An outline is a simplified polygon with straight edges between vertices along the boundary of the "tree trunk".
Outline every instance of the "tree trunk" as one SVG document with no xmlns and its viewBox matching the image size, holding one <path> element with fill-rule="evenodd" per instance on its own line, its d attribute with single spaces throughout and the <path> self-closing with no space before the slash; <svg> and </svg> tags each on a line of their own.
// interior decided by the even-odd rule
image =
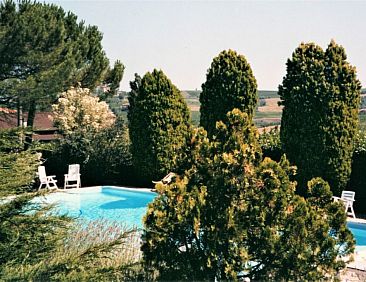
<svg viewBox="0 0 366 282">
<path fill-rule="evenodd" d="M 24 149 L 27 150 L 32 143 L 33 127 L 35 117 L 36 109 L 36 102 L 35 100 L 31 100 L 29 106 L 27 122 L 27 127 L 29 127 L 29 132 L 27 132 L 25 136 L 25 140 Z"/>
</svg>

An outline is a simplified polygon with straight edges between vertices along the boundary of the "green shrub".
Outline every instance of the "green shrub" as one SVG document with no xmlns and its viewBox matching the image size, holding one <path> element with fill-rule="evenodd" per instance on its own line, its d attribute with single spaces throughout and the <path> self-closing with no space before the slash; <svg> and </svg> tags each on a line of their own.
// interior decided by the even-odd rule
<svg viewBox="0 0 366 282">
<path fill-rule="evenodd" d="M 55 174 L 59 180 L 58 184 L 61 185 L 69 164 L 77 163 L 80 164 L 82 186 L 109 184 L 129 185 L 138 184 L 133 182 L 136 178 L 132 166 L 130 150 L 130 144 L 127 127 L 121 120 L 111 127 L 103 129 L 97 132 L 92 131 L 84 132 L 76 131 L 55 142 L 48 150 L 43 150 L 43 157 L 46 161 L 47 174 Z"/>
<path fill-rule="evenodd" d="M 24 146 L 25 132 L 25 130 L 24 130 L 16 128 L 12 129 L 0 129 L 0 153 L 18 152 L 23 150 Z"/>
<path fill-rule="evenodd" d="M 35 185 L 36 173 L 37 169 L 40 164 L 39 157 L 40 159 L 40 154 L 35 153 L 28 151 L 23 152 L 15 153 L 0 153 L 0 195 L 24 193 L 24 192 L 33 190 Z"/>
<path fill-rule="evenodd" d="M 158 194 L 153 203 L 149 205 L 145 219 L 144 242 L 142 248 L 145 267 L 151 271 L 158 271 L 158 278 L 162 280 L 205 280 L 209 281 L 222 280 L 238 280 L 239 274 L 260 281 L 270 279 L 277 281 L 318 280 L 335 278 L 339 270 L 345 267 L 345 258 L 354 251 L 352 235 L 346 227 L 346 216 L 342 204 L 333 202 L 329 185 L 321 179 L 313 179 L 308 185 L 308 201 L 295 194 L 295 183 L 288 178 L 294 173 L 294 169 L 285 158 L 278 163 L 267 158 L 262 161 L 256 129 L 252 125 L 247 115 L 235 109 L 227 114 L 226 123 L 218 122 L 213 139 L 207 138 L 207 134 L 201 127 L 195 130 L 188 142 L 190 155 L 185 161 L 188 168 L 185 172 L 179 175 L 168 185 L 160 184 L 156 186 Z"/>
<path fill-rule="evenodd" d="M 263 155 L 263 158 L 268 157 L 275 161 L 279 162 L 283 154 L 280 137 L 280 131 L 278 127 L 274 127 L 268 131 L 264 130 L 259 136 L 259 141 Z"/>
</svg>

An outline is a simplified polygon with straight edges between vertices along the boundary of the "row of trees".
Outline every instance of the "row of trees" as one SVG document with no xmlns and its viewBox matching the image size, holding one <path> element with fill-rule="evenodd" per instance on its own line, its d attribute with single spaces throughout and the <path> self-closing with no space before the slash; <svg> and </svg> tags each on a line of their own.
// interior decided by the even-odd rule
<svg viewBox="0 0 366 282">
<path fill-rule="evenodd" d="M 298 193 L 305 195 L 308 181 L 314 177 L 321 177 L 330 183 L 333 193 L 338 194 L 346 187 L 351 171 L 351 163 L 356 134 L 359 126 L 358 114 L 361 84 L 356 77 L 356 70 L 348 63 L 344 48 L 332 41 L 325 52 L 313 43 L 299 45 L 287 63 L 287 73 L 279 87 L 280 103 L 284 106 L 281 127 L 281 141 L 283 149 L 291 163 L 299 167 L 296 179 L 298 183 Z M 159 178 L 177 168 L 175 160 L 186 137 L 181 134 L 189 128 L 187 108 L 175 86 L 159 70 L 152 73 L 148 73 L 141 79 L 138 75 L 131 85 L 131 91 L 129 115 L 130 134 L 132 143 L 132 152 L 134 165 L 148 181 Z M 245 58 L 234 51 L 222 51 L 213 61 L 207 73 L 207 80 L 203 84 L 200 98 L 201 106 L 201 116 L 200 125 L 207 129 L 208 136 L 212 138 L 217 121 L 226 121 L 226 112 L 236 108 L 246 113 L 251 121 L 257 101 L 257 85 L 251 69 Z"/>
<path fill-rule="evenodd" d="M 269 159 L 262 159 L 262 153 L 258 143 L 258 134 L 252 120 L 257 98 L 256 82 L 249 65 L 244 57 L 231 50 L 222 52 L 213 61 L 207 73 L 207 81 L 202 85 L 201 104 L 201 128 L 193 129 L 189 125 L 186 106 L 174 85 L 159 70 L 148 73 L 142 78 L 137 76 L 131 87 L 129 121 L 133 163 L 148 179 L 159 178 L 171 170 L 179 173 L 171 185 L 157 185 L 158 196 L 150 206 L 145 219 L 144 243 L 142 248 L 147 269 L 158 269 L 159 279 L 188 279 L 192 280 L 237 279 L 239 274 L 254 279 L 322 279 L 327 276 L 333 276 L 345 265 L 344 258 L 353 251 L 353 238 L 346 226 L 346 218 L 343 206 L 331 202 L 332 191 L 338 193 L 345 185 L 349 176 L 353 144 L 358 124 L 357 115 L 360 91 L 360 84 L 355 75 L 355 69 L 347 63 L 343 48 L 331 42 L 326 52 L 314 44 L 301 44 L 288 63 L 288 72 L 280 88 L 281 102 L 284 106 L 284 117 L 281 130 L 281 140 L 289 157 L 289 161 L 284 157 L 278 163 Z M 290 163 L 298 166 L 297 174 Z M 322 179 L 316 177 L 324 177 L 332 186 Z"/>
</svg>

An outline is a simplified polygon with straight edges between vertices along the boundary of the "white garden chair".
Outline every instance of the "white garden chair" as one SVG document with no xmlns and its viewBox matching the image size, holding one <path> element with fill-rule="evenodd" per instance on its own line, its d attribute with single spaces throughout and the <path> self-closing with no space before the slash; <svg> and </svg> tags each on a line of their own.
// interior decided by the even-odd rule
<svg viewBox="0 0 366 282">
<path fill-rule="evenodd" d="M 161 183 L 164 184 L 169 184 L 172 180 L 172 178 L 176 176 L 176 174 L 172 172 L 168 173 L 165 177 L 158 181 L 151 181 L 155 184 Z"/>
<path fill-rule="evenodd" d="M 340 198 L 338 197 L 333 196 L 334 201 L 342 201 L 345 207 L 345 212 L 346 210 L 347 215 L 351 215 L 354 218 L 356 218 L 353 207 L 353 203 L 355 200 L 355 192 L 353 191 L 349 191 L 343 190 Z"/>
<path fill-rule="evenodd" d="M 40 182 L 39 190 L 41 189 L 44 184 L 45 186 L 45 188 L 52 189 L 58 189 L 58 187 L 56 183 L 58 181 L 55 179 L 56 175 L 48 176 L 46 174 L 45 166 L 39 166 L 38 169 L 38 175 Z"/>
<path fill-rule="evenodd" d="M 65 174 L 64 185 L 64 189 L 69 188 L 80 188 L 81 184 L 80 175 L 80 165 L 78 164 L 72 164 L 68 166 L 68 174 Z"/>
</svg>

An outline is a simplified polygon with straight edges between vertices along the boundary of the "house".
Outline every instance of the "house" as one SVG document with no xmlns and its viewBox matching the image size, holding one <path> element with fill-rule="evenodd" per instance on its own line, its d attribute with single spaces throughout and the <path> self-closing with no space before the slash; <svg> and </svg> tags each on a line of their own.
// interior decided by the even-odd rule
<svg viewBox="0 0 366 282">
<path fill-rule="evenodd" d="M 37 140 L 43 142 L 48 142 L 56 139 L 62 136 L 58 133 L 58 129 L 53 125 L 52 114 L 51 112 L 37 112 L 35 116 L 34 124 L 33 129 L 34 131 L 33 136 L 33 140 Z M 18 122 L 17 111 L 12 109 L 4 108 L 0 108 L 0 129 L 7 129 L 14 128 L 18 127 Z M 26 122 L 28 114 L 27 112 L 23 113 L 21 122 L 23 125 L 23 127 L 26 127 Z"/>
</svg>

